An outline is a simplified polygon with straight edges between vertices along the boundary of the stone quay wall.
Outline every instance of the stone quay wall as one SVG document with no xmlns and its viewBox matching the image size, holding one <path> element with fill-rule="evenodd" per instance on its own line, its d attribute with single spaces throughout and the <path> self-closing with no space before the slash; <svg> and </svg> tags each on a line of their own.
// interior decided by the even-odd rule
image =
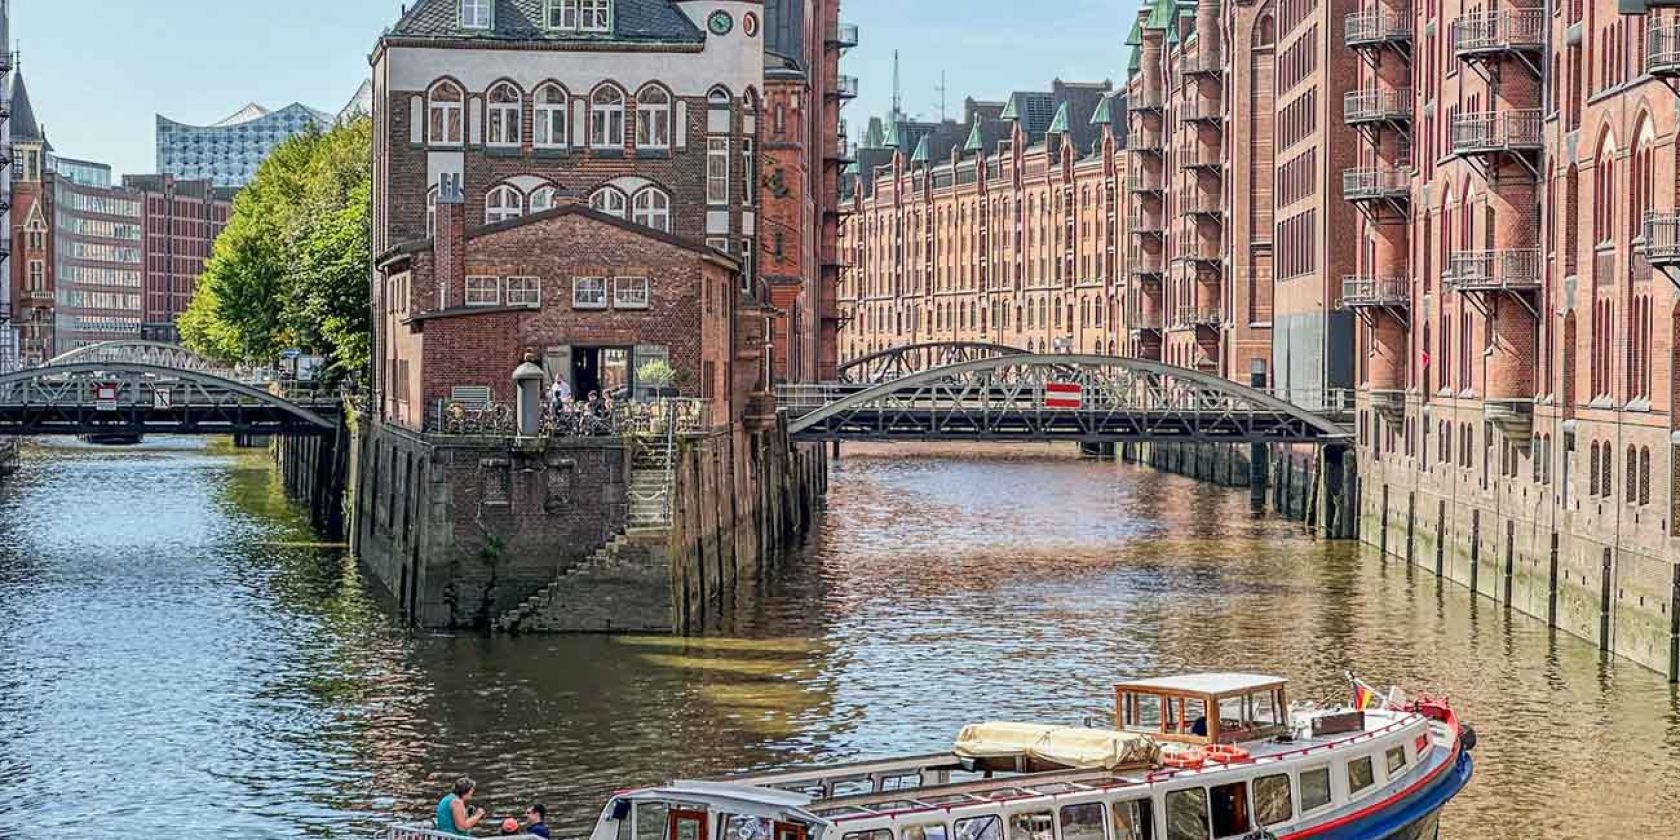
<svg viewBox="0 0 1680 840">
<path fill-rule="evenodd" d="M 673 523 L 666 529 L 630 528 L 630 485 L 635 443 L 621 438 L 572 438 L 525 442 L 493 437 L 421 436 L 392 425 L 366 422 L 357 445 L 353 547 L 371 576 L 389 591 L 407 618 L 420 627 L 556 632 L 692 632 L 770 559 L 802 538 L 823 487 L 826 465 L 815 447 L 794 448 L 780 429 L 754 435 L 735 430 L 680 440 L 673 484 Z"/>
<path fill-rule="evenodd" d="M 1310 446 L 1154 443 L 1122 445 L 1119 449 L 1120 460 L 1228 487 L 1249 487 L 1255 503 L 1278 515 L 1302 522 L 1326 537 L 1354 539 L 1358 525 L 1359 470 L 1350 449 L 1335 458 L 1324 458 L 1322 448 Z"/>
<path fill-rule="evenodd" d="M 268 445 L 281 473 L 283 487 L 290 498 L 308 506 L 312 525 L 318 532 L 335 539 L 344 536 L 346 519 L 346 497 L 353 435 L 347 422 L 341 419 L 333 433 L 324 435 L 276 436 L 268 439 Z M 234 445 L 243 447 L 256 443 L 256 438 L 236 437 Z"/>
</svg>

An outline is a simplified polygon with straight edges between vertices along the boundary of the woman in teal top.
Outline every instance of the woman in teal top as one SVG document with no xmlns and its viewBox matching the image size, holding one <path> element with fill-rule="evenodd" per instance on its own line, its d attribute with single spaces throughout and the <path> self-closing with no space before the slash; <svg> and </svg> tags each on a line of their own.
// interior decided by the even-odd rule
<svg viewBox="0 0 1680 840">
<path fill-rule="evenodd" d="M 435 827 L 438 831 L 460 836 L 468 836 L 468 832 L 484 818 L 486 812 L 482 807 L 474 808 L 469 805 L 476 788 L 475 782 L 467 777 L 462 777 L 455 782 L 452 792 L 444 796 L 437 805 L 435 815 Z"/>
</svg>

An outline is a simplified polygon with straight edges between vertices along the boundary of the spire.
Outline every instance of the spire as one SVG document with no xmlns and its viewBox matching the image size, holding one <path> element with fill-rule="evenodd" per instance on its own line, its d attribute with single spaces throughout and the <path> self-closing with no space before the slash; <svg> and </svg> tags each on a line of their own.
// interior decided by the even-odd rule
<svg viewBox="0 0 1680 840">
<path fill-rule="evenodd" d="M 1058 109 L 1046 131 L 1047 134 L 1066 134 L 1068 131 L 1069 118 L 1068 103 L 1064 100 Z"/>
<path fill-rule="evenodd" d="M 901 149 L 904 142 L 901 132 L 901 123 L 896 120 L 889 124 L 882 146 L 888 148 Z"/>
<path fill-rule="evenodd" d="M 1111 113 L 1111 108 L 1112 96 L 1104 96 L 1100 100 L 1088 124 L 1095 126 L 1112 124 L 1113 119 Z"/>
<path fill-rule="evenodd" d="M 924 134 L 919 141 L 911 158 L 911 164 L 928 164 L 930 157 L 928 142 L 928 137 Z"/>
<path fill-rule="evenodd" d="M 963 153 L 974 153 L 983 151 L 984 144 L 981 127 L 982 116 L 975 114 L 970 133 L 963 147 Z"/>
<path fill-rule="evenodd" d="M 21 70 L 17 70 L 10 75 L 8 97 L 11 114 L 10 119 L 11 137 L 13 142 L 40 143 L 47 149 L 51 148 L 33 110 Z"/>
<path fill-rule="evenodd" d="M 863 142 L 863 148 L 877 149 L 885 147 L 885 132 L 882 121 L 879 117 L 870 117 Z"/>
</svg>

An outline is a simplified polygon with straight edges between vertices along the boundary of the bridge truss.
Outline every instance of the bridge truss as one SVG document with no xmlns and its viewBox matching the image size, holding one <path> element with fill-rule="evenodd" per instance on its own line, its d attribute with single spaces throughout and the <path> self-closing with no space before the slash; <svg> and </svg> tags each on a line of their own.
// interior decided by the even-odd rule
<svg viewBox="0 0 1680 840">
<path fill-rule="evenodd" d="M 927 342 L 885 349 L 844 363 L 836 371 L 838 380 L 843 383 L 860 384 L 892 381 L 922 371 L 976 360 L 1023 354 L 1028 351 L 1008 346 L 982 342 Z"/>
<path fill-rule="evenodd" d="M 994 440 L 1108 442 L 1347 443 L 1348 430 L 1329 419 L 1262 392 L 1212 375 L 1145 360 L 1104 356 L 1014 353 L 956 363 L 873 384 L 785 386 L 778 392 L 779 404 L 790 418 L 789 432 L 803 440 Z"/>
<path fill-rule="evenodd" d="M 339 406 L 332 396 L 288 397 L 209 372 L 130 361 L 83 361 L 61 362 L 0 375 L 0 435 L 291 434 L 324 434 L 333 431 Z"/>
</svg>

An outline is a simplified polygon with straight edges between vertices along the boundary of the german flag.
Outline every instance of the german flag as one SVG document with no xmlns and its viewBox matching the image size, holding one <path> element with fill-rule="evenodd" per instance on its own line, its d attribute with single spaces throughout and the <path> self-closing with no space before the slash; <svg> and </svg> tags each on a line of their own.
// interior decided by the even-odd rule
<svg viewBox="0 0 1680 840">
<path fill-rule="evenodd" d="M 1356 677 L 1351 672 L 1346 675 L 1352 684 L 1353 690 L 1352 704 L 1355 709 L 1362 710 L 1382 708 L 1386 705 L 1386 697 Z"/>
</svg>

